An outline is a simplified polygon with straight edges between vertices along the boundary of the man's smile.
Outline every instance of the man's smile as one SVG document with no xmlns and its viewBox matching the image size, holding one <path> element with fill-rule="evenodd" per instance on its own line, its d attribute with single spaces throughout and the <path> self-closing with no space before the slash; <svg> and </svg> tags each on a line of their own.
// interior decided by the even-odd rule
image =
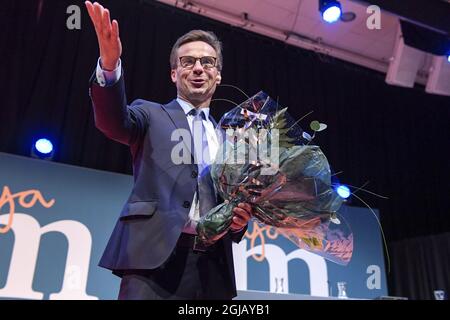
<svg viewBox="0 0 450 320">
<path fill-rule="evenodd" d="M 206 80 L 202 79 L 191 79 L 190 81 L 193 85 L 194 87 L 199 88 L 203 86 L 206 82 Z"/>
</svg>

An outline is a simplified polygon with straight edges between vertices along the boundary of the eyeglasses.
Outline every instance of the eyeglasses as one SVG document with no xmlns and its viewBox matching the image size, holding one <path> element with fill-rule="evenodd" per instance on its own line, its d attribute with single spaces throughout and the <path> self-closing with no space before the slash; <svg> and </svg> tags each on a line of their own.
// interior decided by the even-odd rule
<svg viewBox="0 0 450 320">
<path fill-rule="evenodd" d="M 213 68 L 216 66 L 217 58 L 210 56 L 206 56 L 198 58 L 190 56 L 183 56 L 179 58 L 181 67 L 186 68 L 193 68 L 198 60 L 200 60 L 200 63 L 204 69 L 208 69 Z"/>
</svg>

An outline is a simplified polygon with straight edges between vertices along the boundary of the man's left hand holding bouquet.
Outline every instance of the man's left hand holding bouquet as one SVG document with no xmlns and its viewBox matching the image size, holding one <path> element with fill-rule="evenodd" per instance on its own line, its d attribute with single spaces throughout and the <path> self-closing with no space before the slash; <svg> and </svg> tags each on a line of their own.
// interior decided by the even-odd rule
<svg viewBox="0 0 450 320">
<path fill-rule="evenodd" d="M 233 208 L 233 214 L 232 223 L 230 227 L 233 232 L 237 232 L 242 230 L 247 224 L 251 217 L 252 213 L 252 207 L 247 203 L 239 203 L 237 207 Z"/>
</svg>

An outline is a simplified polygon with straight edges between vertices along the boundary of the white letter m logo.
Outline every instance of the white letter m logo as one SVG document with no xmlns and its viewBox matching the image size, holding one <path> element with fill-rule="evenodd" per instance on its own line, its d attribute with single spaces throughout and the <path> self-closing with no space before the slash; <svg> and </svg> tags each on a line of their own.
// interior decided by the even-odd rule
<svg viewBox="0 0 450 320">
<path fill-rule="evenodd" d="M 87 227 L 77 221 L 69 220 L 56 221 L 45 226 L 41 227 L 36 219 L 29 215 L 20 213 L 14 213 L 14 223 L 11 230 L 14 232 L 14 244 L 6 285 L 0 289 L 0 298 L 43 299 L 43 292 L 34 291 L 32 287 L 35 269 L 42 235 L 49 232 L 60 232 L 68 239 L 68 247 L 67 258 L 64 273 L 64 278 L 61 291 L 49 295 L 50 300 L 68 299 L 73 300 L 77 299 L 92 300 L 98 299 L 98 297 L 87 295 L 86 290 L 92 241 L 91 235 Z M 0 215 L 0 224 L 7 224 L 8 218 L 8 214 Z"/>
</svg>

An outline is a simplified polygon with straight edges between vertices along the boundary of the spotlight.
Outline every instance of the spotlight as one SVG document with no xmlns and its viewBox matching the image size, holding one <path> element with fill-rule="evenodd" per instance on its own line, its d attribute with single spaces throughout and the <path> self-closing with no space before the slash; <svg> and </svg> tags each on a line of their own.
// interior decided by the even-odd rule
<svg viewBox="0 0 450 320">
<path fill-rule="evenodd" d="M 32 157 L 46 160 L 50 160 L 53 158 L 54 152 L 53 145 L 51 141 L 45 138 L 40 138 L 34 143 L 32 147 L 31 154 Z"/>
<path fill-rule="evenodd" d="M 319 0 L 319 9 L 321 13 L 323 18 L 326 22 L 331 23 L 338 21 L 341 16 L 342 11 L 341 9 L 341 5 L 339 1 L 333 0 Z"/>
<path fill-rule="evenodd" d="M 447 58 L 448 62 L 450 62 L 450 55 L 448 55 Z"/>
<path fill-rule="evenodd" d="M 36 149 L 41 153 L 46 155 L 52 152 L 53 148 L 53 144 L 47 139 L 43 138 L 38 140 L 37 141 L 35 144 Z"/>
<path fill-rule="evenodd" d="M 340 197 L 346 199 L 351 195 L 350 190 L 347 186 L 343 185 L 339 185 L 336 189 L 337 192 Z"/>
</svg>

